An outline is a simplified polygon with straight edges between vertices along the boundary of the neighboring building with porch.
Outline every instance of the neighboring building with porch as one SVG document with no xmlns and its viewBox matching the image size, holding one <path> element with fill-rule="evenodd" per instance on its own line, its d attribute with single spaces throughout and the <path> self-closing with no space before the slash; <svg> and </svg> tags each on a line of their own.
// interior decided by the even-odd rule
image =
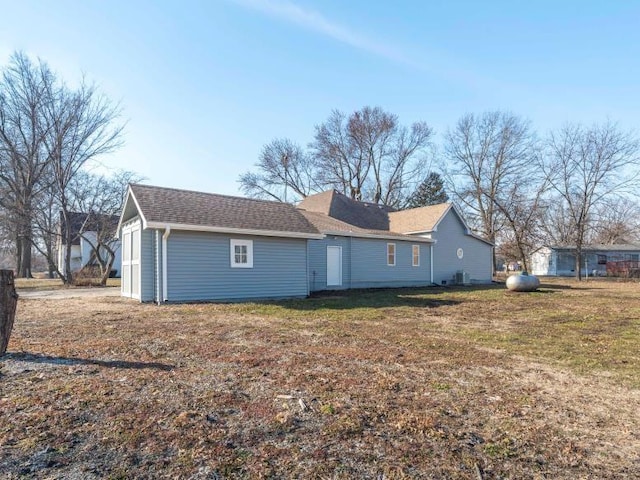
<svg viewBox="0 0 640 480">
<path fill-rule="evenodd" d="M 640 245 L 632 244 L 613 244 L 611 245 L 591 245 L 583 247 L 581 271 L 583 276 L 607 276 L 607 265 L 616 262 L 638 262 L 640 258 Z M 576 276 L 576 246 L 545 246 L 531 256 L 531 271 L 532 275 L 551 276 Z"/>
</svg>

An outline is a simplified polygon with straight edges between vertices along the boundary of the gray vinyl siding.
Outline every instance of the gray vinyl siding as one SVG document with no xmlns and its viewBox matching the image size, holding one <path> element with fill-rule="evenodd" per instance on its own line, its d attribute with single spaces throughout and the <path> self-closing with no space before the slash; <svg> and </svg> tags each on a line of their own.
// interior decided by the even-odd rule
<svg viewBox="0 0 640 480">
<path fill-rule="evenodd" d="M 172 231 L 167 241 L 167 284 L 169 301 L 226 300 L 238 300 L 256 298 L 271 298 L 304 297 L 308 294 L 307 275 L 307 241 L 303 239 L 293 239 L 207 233 L 197 232 Z M 230 238 L 253 241 L 253 268 L 231 268 L 230 263 Z"/>
<path fill-rule="evenodd" d="M 351 288 L 403 287 L 408 286 L 422 286 L 431 284 L 430 273 L 430 259 L 429 244 L 392 240 L 384 240 L 357 238 L 352 238 L 351 258 L 352 262 L 351 275 Z M 396 243 L 396 266 L 387 266 L 387 243 Z M 412 264 L 412 245 L 420 245 L 420 265 L 415 268 Z"/>
<path fill-rule="evenodd" d="M 436 231 L 431 234 L 431 238 L 437 241 L 434 247 L 434 283 L 441 284 L 445 280 L 447 284 L 451 284 L 457 271 L 468 272 L 471 283 L 490 283 L 492 279 L 492 246 L 489 244 L 466 233 L 465 226 L 452 208 L 439 223 Z M 459 259 L 457 255 L 458 248 L 463 248 L 463 258 Z"/>
<path fill-rule="evenodd" d="M 140 260 L 141 288 L 141 302 L 154 301 L 155 283 L 155 230 L 146 229 L 141 231 L 141 256 Z"/>
<path fill-rule="evenodd" d="M 350 288 L 351 278 L 351 238 L 347 237 L 339 237 L 329 236 L 320 240 L 309 240 L 309 287 L 310 291 L 319 291 L 329 289 L 345 289 Z M 327 246 L 338 246 L 342 247 L 342 286 L 327 286 Z"/>
<path fill-rule="evenodd" d="M 430 257 L 429 244 L 389 240 L 334 236 L 330 235 L 323 240 L 309 240 L 309 281 L 310 291 L 333 290 L 355 288 L 404 287 L 430 285 Z M 327 246 L 342 246 L 342 286 L 327 286 L 326 282 L 327 264 Z M 387 243 L 396 243 L 396 266 L 387 266 Z M 420 245 L 420 266 L 413 267 L 412 245 Z"/>
</svg>

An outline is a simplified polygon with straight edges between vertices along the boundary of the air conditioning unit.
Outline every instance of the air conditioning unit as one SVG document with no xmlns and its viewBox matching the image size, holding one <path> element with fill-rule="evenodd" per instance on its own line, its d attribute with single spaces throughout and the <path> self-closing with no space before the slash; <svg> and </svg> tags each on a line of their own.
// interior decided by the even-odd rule
<svg viewBox="0 0 640 480">
<path fill-rule="evenodd" d="M 457 285 L 465 285 L 470 284 L 470 280 L 469 273 L 464 271 L 457 271 L 454 278 Z"/>
</svg>

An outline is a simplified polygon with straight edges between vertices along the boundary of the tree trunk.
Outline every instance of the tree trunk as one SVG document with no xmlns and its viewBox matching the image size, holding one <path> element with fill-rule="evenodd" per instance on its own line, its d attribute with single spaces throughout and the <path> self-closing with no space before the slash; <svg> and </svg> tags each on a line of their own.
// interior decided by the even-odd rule
<svg viewBox="0 0 640 480">
<path fill-rule="evenodd" d="M 578 248 L 577 250 L 576 248 L 576 258 L 575 256 L 576 261 L 575 265 L 576 273 L 576 279 L 579 281 L 583 280 L 582 279 L 582 273 L 581 269 L 582 259 L 582 250 Z"/>
<path fill-rule="evenodd" d="M 0 356 L 4 355 L 6 352 L 11 332 L 13 327 L 18 298 L 15 288 L 13 274 L 12 270 L 0 270 Z"/>
<path fill-rule="evenodd" d="M 21 262 L 18 266 L 18 278 L 33 278 L 31 268 L 32 258 L 31 243 L 31 239 L 23 236 L 21 243 L 22 248 L 21 257 Z"/>
</svg>

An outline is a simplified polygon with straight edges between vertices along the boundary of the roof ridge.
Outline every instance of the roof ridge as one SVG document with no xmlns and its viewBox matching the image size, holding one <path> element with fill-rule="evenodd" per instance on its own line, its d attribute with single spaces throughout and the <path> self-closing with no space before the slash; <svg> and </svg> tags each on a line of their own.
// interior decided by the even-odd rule
<svg viewBox="0 0 640 480">
<path fill-rule="evenodd" d="M 396 213 L 409 212 L 413 210 L 426 209 L 432 209 L 435 207 L 445 206 L 449 206 L 453 205 L 453 202 L 441 202 L 441 203 L 430 205 L 426 205 L 417 207 L 407 208 L 403 210 L 399 210 L 391 212 L 389 213 Z"/>
<path fill-rule="evenodd" d="M 188 193 L 233 199 L 263 203 L 269 204 L 284 205 L 295 208 L 295 206 L 285 202 L 274 200 L 259 199 L 235 195 L 222 194 L 209 192 L 204 192 L 195 190 L 170 187 L 164 187 L 153 185 L 133 183 L 129 187 L 138 187 L 169 191 Z"/>
</svg>

